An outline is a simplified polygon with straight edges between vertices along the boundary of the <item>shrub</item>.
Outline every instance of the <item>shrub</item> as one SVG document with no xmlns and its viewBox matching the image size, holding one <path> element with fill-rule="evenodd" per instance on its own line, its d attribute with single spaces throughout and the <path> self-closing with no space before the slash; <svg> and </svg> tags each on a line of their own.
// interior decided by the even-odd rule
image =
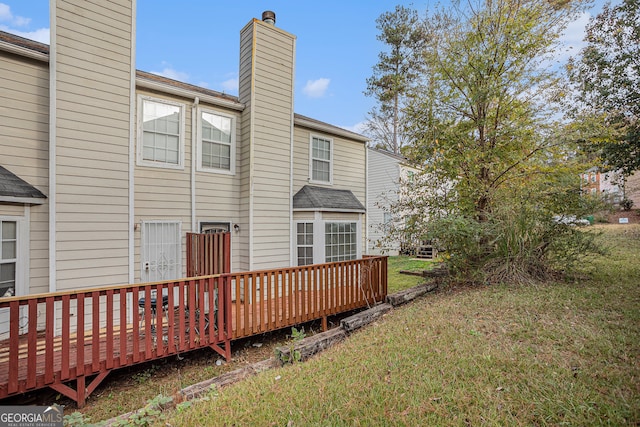
<svg viewBox="0 0 640 427">
<path fill-rule="evenodd" d="M 488 283 L 497 283 L 506 282 L 528 284 L 546 280 L 555 274 L 569 271 L 584 257 L 601 251 L 595 241 L 598 233 L 590 229 L 555 220 L 553 215 L 536 209 L 520 206 L 516 209 L 503 206 L 499 211 L 490 215 L 486 221 L 480 222 L 472 218 L 453 215 L 432 222 L 430 236 L 439 240 L 447 249 L 449 256 L 448 262 L 452 271 L 465 281 Z"/>
<path fill-rule="evenodd" d="M 620 205 L 624 211 L 630 211 L 634 204 L 633 200 L 626 198 L 625 198 L 621 201 Z"/>
</svg>

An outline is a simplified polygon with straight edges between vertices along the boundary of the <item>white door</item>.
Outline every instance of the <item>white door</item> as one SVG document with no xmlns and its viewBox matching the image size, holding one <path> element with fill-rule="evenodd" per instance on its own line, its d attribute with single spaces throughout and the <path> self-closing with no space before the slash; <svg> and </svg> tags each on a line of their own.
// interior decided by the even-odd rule
<svg viewBox="0 0 640 427">
<path fill-rule="evenodd" d="M 179 279 L 182 275 L 181 252 L 181 226 L 179 221 L 144 221 L 142 224 L 141 267 L 141 282 L 152 282 Z"/>
</svg>

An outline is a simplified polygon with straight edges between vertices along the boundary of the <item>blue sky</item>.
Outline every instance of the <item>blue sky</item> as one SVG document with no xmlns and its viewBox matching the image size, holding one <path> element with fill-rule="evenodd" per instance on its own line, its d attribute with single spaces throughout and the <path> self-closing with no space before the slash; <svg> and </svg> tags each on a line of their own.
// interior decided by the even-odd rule
<svg viewBox="0 0 640 427">
<path fill-rule="evenodd" d="M 277 17 L 277 26 L 297 36 L 295 103 L 296 112 L 316 119 L 357 131 L 375 102 L 363 94 L 379 52 L 385 47 L 376 40 L 377 31 L 375 21 L 380 14 L 394 9 L 396 4 L 411 6 L 422 12 L 436 1 L 346 0 L 325 0 L 321 2 L 298 0 L 244 0 L 236 1 L 190 0 L 182 2 L 174 0 L 137 0 L 137 40 L 136 65 L 139 69 L 227 93 L 237 95 L 239 32 L 252 18 L 260 18 L 264 10 L 273 10 Z M 7 31 L 47 43 L 49 39 L 49 0 L 0 0 L 0 30 Z M 572 54 L 580 49 L 584 27 L 592 13 L 596 15 L 603 3 L 599 0 L 590 13 L 585 14 L 568 29 L 565 41 Z M 561 62 L 568 57 L 568 53 L 558 53 Z"/>
</svg>

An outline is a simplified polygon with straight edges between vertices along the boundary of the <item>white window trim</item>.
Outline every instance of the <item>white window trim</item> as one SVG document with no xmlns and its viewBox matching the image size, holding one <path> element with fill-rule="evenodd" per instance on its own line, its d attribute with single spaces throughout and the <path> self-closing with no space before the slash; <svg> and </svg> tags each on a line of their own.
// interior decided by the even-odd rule
<svg viewBox="0 0 640 427">
<path fill-rule="evenodd" d="M 321 230 L 321 240 L 322 255 L 320 263 L 326 263 L 325 242 L 326 235 L 325 231 L 325 227 L 327 223 L 341 223 L 345 224 L 356 223 L 356 259 L 362 259 L 362 227 L 361 218 L 356 220 L 323 220 Z M 314 258 L 315 260 L 315 253 Z"/>
<path fill-rule="evenodd" d="M 197 108 L 197 130 L 196 128 L 197 135 L 197 157 L 196 170 L 199 172 L 203 172 L 230 175 L 235 175 L 236 161 L 236 117 L 233 115 L 210 109 L 202 108 Z M 206 167 L 202 166 L 202 113 L 208 113 L 231 119 L 231 134 L 230 169 L 228 170 Z"/>
<path fill-rule="evenodd" d="M 322 250 L 319 242 L 318 241 L 318 226 L 319 222 L 314 219 L 309 219 L 305 220 L 298 220 L 294 221 L 294 233 L 292 234 L 293 238 L 294 246 L 294 266 L 300 266 L 298 263 L 298 257 L 297 250 L 299 246 L 297 242 L 297 228 L 298 224 L 309 224 L 309 223 L 313 225 L 313 245 L 311 245 L 313 252 L 313 259 L 312 264 L 316 264 L 319 263 L 317 253 Z M 302 245 L 306 247 L 310 245 L 308 245 Z"/>
<path fill-rule="evenodd" d="M 315 134 L 311 134 L 309 138 L 309 183 L 327 185 L 333 185 L 333 176 L 334 154 L 334 139 L 323 135 Z M 330 157 L 329 161 L 330 165 L 329 177 L 329 181 L 322 181 L 313 179 L 313 138 L 317 138 L 329 141 L 330 143 Z"/>
<path fill-rule="evenodd" d="M 16 273 L 15 296 L 20 296 L 27 295 L 29 291 L 27 282 L 29 265 L 29 233 L 28 224 L 25 217 L 19 216 L 0 216 L 0 221 L 15 222 L 17 227 L 16 234 Z"/>
<path fill-rule="evenodd" d="M 137 165 L 140 166 L 170 169 L 184 170 L 185 158 L 185 116 L 186 108 L 185 104 L 173 101 L 141 95 L 138 96 L 137 121 Z M 143 101 L 155 102 L 180 107 L 180 120 L 179 157 L 178 164 L 165 163 L 149 161 L 143 159 Z"/>
</svg>

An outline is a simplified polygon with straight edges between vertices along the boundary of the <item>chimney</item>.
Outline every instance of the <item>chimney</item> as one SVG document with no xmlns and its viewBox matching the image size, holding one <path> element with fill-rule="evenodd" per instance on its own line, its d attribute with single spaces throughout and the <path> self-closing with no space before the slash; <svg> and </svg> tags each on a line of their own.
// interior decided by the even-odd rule
<svg viewBox="0 0 640 427">
<path fill-rule="evenodd" d="M 276 21 L 276 16 L 275 12 L 271 11 L 264 11 L 262 14 L 262 21 L 269 24 L 274 25 L 275 25 Z"/>
</svg>

